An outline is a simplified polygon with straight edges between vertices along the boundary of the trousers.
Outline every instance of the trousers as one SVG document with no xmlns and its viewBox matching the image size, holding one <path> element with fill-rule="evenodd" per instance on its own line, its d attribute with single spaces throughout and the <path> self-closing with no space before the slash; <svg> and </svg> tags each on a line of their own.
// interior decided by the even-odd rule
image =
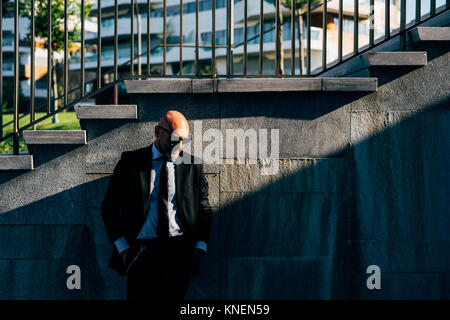
<svg viewBox="0 0 450 320">
<path fill-rule="evenodd" d="M 136 244 L 130 248 L 130 252 L 127 255 L 128 264 L 127 295 L 127 300 L 145 299 L 154 301 L 173 300 L 183 300 L 186 294 L 189 282 L 194 266 L 195 258 L 194 245 L 182 235 L 165 239 L 153 239 L 137 240 Z"/>
</svg>

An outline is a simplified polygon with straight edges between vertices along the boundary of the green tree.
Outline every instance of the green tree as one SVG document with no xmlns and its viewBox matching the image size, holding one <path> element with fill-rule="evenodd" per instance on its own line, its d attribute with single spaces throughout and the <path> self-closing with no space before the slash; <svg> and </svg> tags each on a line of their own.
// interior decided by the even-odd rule
<svg viewBox="0 0 450 320">
<path fill-rule="evenodd" d="M 303 31 L 303 22 L 304 16 L 307 12 L 307 6 L 308 0 L 294 0 L 295 10 L 295 19 L 298 23 L 299 27 L 298 29 L 299 35 L 299 46 L 300 68 L 300 74 L 302 74 L 305 67 L 305 63 L 303 55 L 303 47 L 302 43 Z M 281 0 L 282 5 L 290 10 L 292 4 L 292 0 Z M 283 48 L 281 43 L 280 51 L 279 55 L 282 62 L 284 58 Z M 316 3 L 322 2 L 328 0 L 310 0 L 311 6 Z"/>
<path fill-rule="evenodd" d="M 67 1 L 68 48 L 70 55 L 74 55 L 79 47 L 79 42 L 81 38 L 81 0 L 51 0 L 51 38 L 48 34 L 49 28 L 48 18 L 49 6 L 49 0 L 35 0 L 35 37 L 45 39 L 45 46 L 47 49 L 51 42 L 51 53 L 52 74 L 54 105 L 55 111 L 58 107 L 56 99 L 58 96 L 58 89 L 56 71 L 56 53 L 63 53 L 65 48 L 65 37 L 64 22 L 65 14 L 64 9 L 65 1 Z M 20 0 L 19 4 L 20 14 L 23 17 L 31 18 L 31 0 Z M 89 16 L 90 10 L 94 4 L 93 0 L 85 0 L 85 17 Z M 28 39 L 31 39 L 31 34 L 28 34 Z M 36 45 L 33 42 L 32 46 Z"/>
</svg>

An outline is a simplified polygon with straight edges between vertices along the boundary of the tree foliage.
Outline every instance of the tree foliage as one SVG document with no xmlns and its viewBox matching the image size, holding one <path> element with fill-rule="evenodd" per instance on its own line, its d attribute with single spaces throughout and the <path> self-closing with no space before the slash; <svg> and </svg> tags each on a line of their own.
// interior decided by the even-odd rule
<svg viewBox="0 0 450 320">
<path fill-rule="evenodd" d="M 67 1 L 68 44 L 69 50 L 73 52 L 77 47 L 76 42 L 80 41 L 81 29 L 81 0 L 51 0 L 51 38 L 52 50 L 60 52 L 64 50 L 64 41 L 65 37 L 64 30 L 64 17 L 65 19 L 64 4 Z M 45 46 L 48 47 L 48 26 L 48 10 L 49 0 L 35 0 L 35 36 L 46 40 Z M 21 17 L 31 17 L 31 0 L 20 0 L 19 5 L 19 9 Z M 93 0 L 85 0 L 85 18 L 89 15 L 91 9 L 94 4 Z M 29 33 L 28 38 L 32 37 Z"/>
</svg>

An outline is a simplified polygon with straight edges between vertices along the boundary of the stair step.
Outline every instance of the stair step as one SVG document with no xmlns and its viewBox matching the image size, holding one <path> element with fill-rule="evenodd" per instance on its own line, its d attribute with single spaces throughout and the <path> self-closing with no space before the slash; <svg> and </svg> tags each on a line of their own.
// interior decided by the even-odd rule
<svg viewBox="0 0 450 320">
<path fill-rule="evenodd" d="M 74 107 L 78 119 L 115 119 L 119 120 L 124 119 L 138 119 L 137 109 L 137 105 L 78 105 Z"/>
<path fill-rule="evenodd" d="M 371 52 L 364 55 L 363 58 L 365 62 L 368 67 L 393 66 L 423 66 L 427 64 L 427 55 L 426 51 L 415 51 L 413 52 Z"/>
<path fill-rule="evenodd" d="M 126 89 L 128 94 L 145 93 L 223 93 L 246 92 L 284 92 L 307 91 L 376 91 L 377 85 L 377 78 L 241 78 L 239 79 L 219 79 L 215 80 L 211 79 L 200 80 L 196 79 L 163 79 L 131 80 L 125 80 Z"/>
<path fill-rule="evenodd" d="M 360 91 L 373 92 L 377 90 L 378 79 L 375 77 L 357 77 L 353 78 L 350 77 L 346 78 L 323 78 L 322 87 L 322 91 L 349 91 L 353 92 L 356 91 Z"/>
<path fill-rule="evenodd" d="M 31 155 L 1 155 L 0 158 L 0 171 L 13 170 L 33 170 L 34 168 L 33 160 L 33 156 Z"/>
<path fill-rule="evenodd" d="M 24 130 L 23 135 L 26 145 L 45 144 L 76 144 L 83 145 L 87 143 L 85 130 Z"/>
<path fill-rule="evenodd" d="M 410 31 L 410 34 L 414 42 L 415 41 L 450 41 L 450 27 L 417 27 Z"/>
</svg>

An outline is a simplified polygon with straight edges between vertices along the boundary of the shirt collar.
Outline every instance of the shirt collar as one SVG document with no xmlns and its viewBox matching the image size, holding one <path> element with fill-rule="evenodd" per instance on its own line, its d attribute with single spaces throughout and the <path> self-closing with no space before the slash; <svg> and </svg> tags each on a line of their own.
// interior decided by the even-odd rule
<svg viewBox="0 0 450 320">
<path fill-rule="evenodd" d="M 152 146 L 152 160 L 162 157 L 164 155 L 157 149 L 159 148 L 157 148 L 155 143 L 153 143 Z"/>
</svg>

